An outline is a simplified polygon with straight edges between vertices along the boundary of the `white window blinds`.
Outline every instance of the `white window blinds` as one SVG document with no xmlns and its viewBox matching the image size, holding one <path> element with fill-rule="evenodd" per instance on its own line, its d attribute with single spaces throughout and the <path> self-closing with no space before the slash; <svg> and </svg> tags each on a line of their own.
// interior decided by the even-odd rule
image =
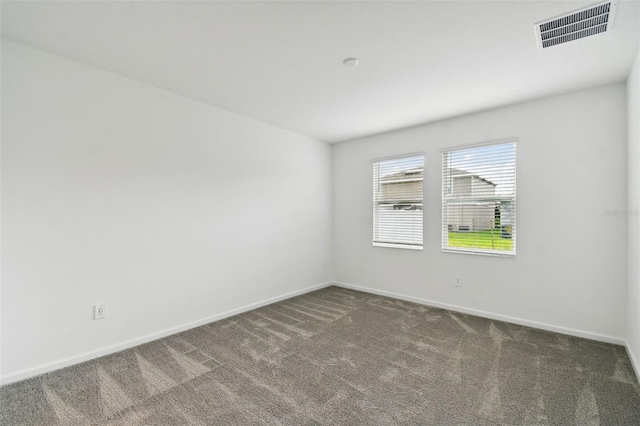
<svg viewBox="0 0 640 426">
<path fill-rule="evenodd" d="M 424 154 L 415 155 L 373 161 L 373 245 L 414 249 L 422 249 L 423 243 L 423 174 Z"/>
<path fill-rule="evenodd" d="M 442 151 L 442 251 L 448 251 L 509 256 L 515 256 L 516 250 L 516 143 L 512 141 Z"/>
</svg>

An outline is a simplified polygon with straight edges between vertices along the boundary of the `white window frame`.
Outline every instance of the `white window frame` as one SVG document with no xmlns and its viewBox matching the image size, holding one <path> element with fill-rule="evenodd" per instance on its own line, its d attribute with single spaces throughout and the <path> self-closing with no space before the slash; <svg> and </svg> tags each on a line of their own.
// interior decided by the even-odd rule
<svg viewBox="0 0 640 426">
<path fill-rule="evenodd" d="M 517 236 L 517 142 L 517 138 L 511 138 L 507 139 L 459 146 L 441 149 L 442 161 L 441 185 L 442 205 L 441 229 L 442 247 L 442 252 L 447 253 L 453 253 L 512 258 L 516 258 Z M 453 152 L 470 149 L 511 143 L 514 145 L 514 170 L 513 183 L 514 187 L 512 196 L 498 197 L 490 197 L 493 199 L 502 198 L 509 201 L 513 204 L 512 221 L 512 251 L 464 247 L 448 246 L 448 230 L 447 209 L 448 203 L 455 200 L 471 202 L 475 201 L 482 202 L 482 197 L 476 197 L 470 196 L 463 199 L 459 198 L 455 199 L 446 196 L 445 191 L 445 187 L 448 167 L 445 167 L 445 155 Z"/>
<path fill-rule="evenodd" d="M 424 244 L 424 183 L 425 179 L 424 166 L 424 152 L 414 152 L 400 155 L 371 159 L 372 169 L 372 186 L 373 190 L 372 197 L 372 211 L 373 215 L 372 220 L 372 236 L 371 240 L 374 247 L 393 248 L 422 251 Z M 422 232 L 421 239 L 422 243 L 420 245 L 414 244 L 409 244 L 385 242 L 376 241 L 376 233 L 375 229 L 376 225 L 376 180 L 376 164 L 382 162 L 402 159 L 417 156 L 422 156 L 423 160 L 423 165 L 422 180 L 423 184 L 422 189 L 422 213 L 421 217 L 422 223 Z"/>
</svg>

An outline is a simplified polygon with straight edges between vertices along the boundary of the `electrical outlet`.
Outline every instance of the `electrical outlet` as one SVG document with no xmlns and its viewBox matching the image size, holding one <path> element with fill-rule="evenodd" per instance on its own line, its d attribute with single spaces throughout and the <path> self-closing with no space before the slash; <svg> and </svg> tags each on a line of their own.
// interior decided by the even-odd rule
<svg viewBox="0 0 640 426">
<path fill-rule="evenodd" d="M 461 276 L 457 275 L 455 276 L 454 277 L 454 285 L 457 287 L 462 287 L 462 280 Z"/>
<path fill-rule="evenodd" d="M 328 263 L 324 262 L 322 264 L 322 269 L 325 270 L 327 269 L 327 264 Z"/>
<path fill-rule="evenodd" d="M 106 304 L 99 304 L 94 306 L 94 320 L 102 319 L 106 317 Z"/>
</svg>

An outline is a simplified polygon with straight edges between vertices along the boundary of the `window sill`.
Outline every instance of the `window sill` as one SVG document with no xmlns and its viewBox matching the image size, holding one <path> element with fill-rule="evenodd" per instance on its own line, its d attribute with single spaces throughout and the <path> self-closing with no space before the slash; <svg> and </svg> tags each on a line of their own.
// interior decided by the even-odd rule
<svg viewBox="0 0 640 426">
<path fill-rule="evenodd" d="M 423 250 L 423 246 L 411 245 L 400 244 L 386 243 L 378 243 L 374 242 L 373 245 L 375 247 L 396 248 L 401 249 L 416 250 L 421 251 Z"/>
<path fill-rule="evenodd" d="M 508 253 L 486 250 L 488 251 L 479 250 L 455 249 L 451 248 L 443 248 L 442 251 L 444 253 L 451 253 L 473 255 L 509 258 L 516 258 L 516 253 Z"/>
</svg>

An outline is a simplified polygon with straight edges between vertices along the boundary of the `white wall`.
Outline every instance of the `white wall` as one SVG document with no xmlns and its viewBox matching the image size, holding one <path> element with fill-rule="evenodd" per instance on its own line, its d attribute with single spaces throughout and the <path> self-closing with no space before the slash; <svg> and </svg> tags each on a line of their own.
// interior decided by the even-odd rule
<svg viewBox="0 0 640 426">
<path fill-rule="evenodd" d="M 380 292 L 393 293 L 512 320 L 605 340 L 622 342 L 625 331 L 627 225 L 625 217 L 606 217 L 605 210 L 624 210 L 627 204 L 626 183 L 626 105 L 625 86 L 621 84 L 572 93 L 338 144 L 333 151 L 334 280 Z M 518 245 L 516 259 L 441 253 L 441 149 L 517 136 Z M 424 251 L 372 247 L 371 158 L 425 151 Z M 454 275 L 462 275 L 463 288 L 454 287 Z"/>
<path fill-rule="evenodd" d="M 634 360 L 636 372 L 640 377 L 640 232 L 640 218 L 636 212 L 640 212 L 640 107 L 640 50 L 635 61 L 627 83 L 628 111 L 628 203 L 629 215 L 627 219 L 628 227 L 628 283 L 627 306 L 627 335 L 628 349 Z"/>
<path fill-rule="evenodd" d="M 88 356 L 102 349 L 268 299 L 331 281 L 331 147 L 327 144 L 183 98 L 143 84 L 16 44 L 2 41 L 2 359 L 1 372 L 5 383 Z M 92 321 L 92 306 L 97 303 L 108 303 L 108 318 Z"/>
</svg>

